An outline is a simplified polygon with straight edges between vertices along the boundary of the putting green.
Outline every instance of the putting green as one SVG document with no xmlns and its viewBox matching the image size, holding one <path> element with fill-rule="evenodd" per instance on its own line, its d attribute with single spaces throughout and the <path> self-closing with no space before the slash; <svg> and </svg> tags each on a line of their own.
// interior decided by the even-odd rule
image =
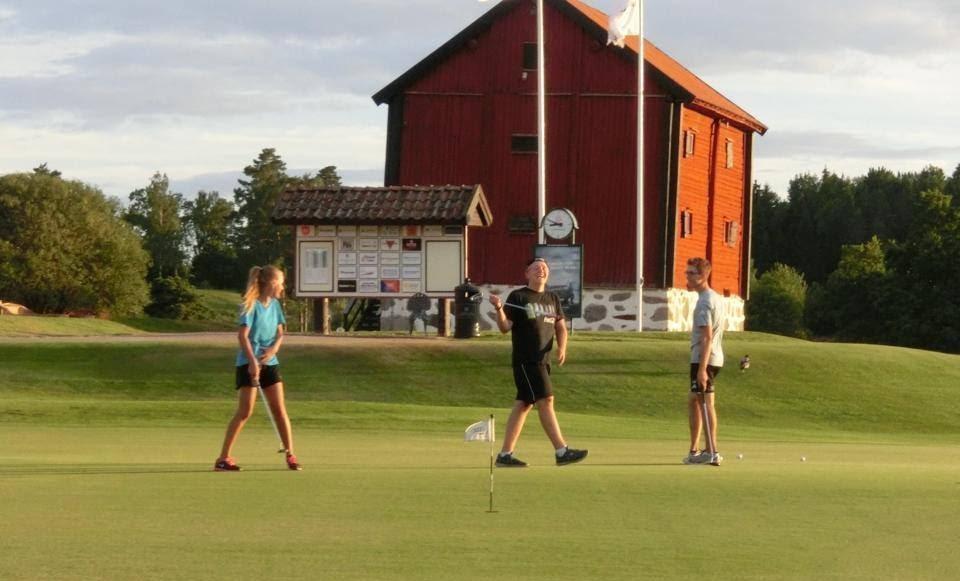
<svg viewBox="0 0 960 581">
<path fill-rule="evenodd" d="M 960 567 L 960 556 L 953 548 L 958 530 L 960 479 L 952 448 L 902 443 L 767 442 L 754 439 L 726 440 L 723 467 L 681 466 L 683 425 L 676 440 L 611 438 L 608 421 L 571 415 L 564 426 L 572 443 L 592 449 L 583 465 L 553 467 L 550 447 L 535 421 L 527 426 L 517 453 L 533 465 L 528 469 L 495 471 L 495 514 L 488 513 L 488 444 L 461 442 L 461 431 L 435 432 L 300 429 L 296 434 L 303 473 L 285 471 L 271 428 L 256 422 L 242 434 L 235 453 L 246 469 L 234 475 L 209 471 L 221 438 L 220 427 L 60 428 L 29 425 L 0 427 L 0 496 L 3 500 L 1 579 L 240 579 L 269 577 L 288 579 L 682 579 L 707 577 L 725 579 L 903 579 L 950 578 Z M 451 418 L 479 419 L 481 410 L 430 408 L 419 412 Z"/>
</svg>

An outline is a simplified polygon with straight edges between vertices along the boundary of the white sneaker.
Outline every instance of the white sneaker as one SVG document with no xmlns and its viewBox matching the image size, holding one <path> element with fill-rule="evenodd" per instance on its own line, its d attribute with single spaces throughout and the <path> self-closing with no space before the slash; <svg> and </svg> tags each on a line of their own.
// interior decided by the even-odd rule
<svg viewBox="0 0 960 581">
<path fill-rule="evenodd" d="M 697 451 L 695 452 L 691 452 L 686 456 L 682 459 L 682 463 L 687 465 L 700 464 L 704 464 L 710 462 L 711 455 L 703 451 Z"/>
<path fill-rule="evenodd" d="M 709 463 L 714 466 L 720 466 L 720 465 L 723 461 L 723 456 L 718 453 L 714 453 L 711 457 Z"/>
</svg>

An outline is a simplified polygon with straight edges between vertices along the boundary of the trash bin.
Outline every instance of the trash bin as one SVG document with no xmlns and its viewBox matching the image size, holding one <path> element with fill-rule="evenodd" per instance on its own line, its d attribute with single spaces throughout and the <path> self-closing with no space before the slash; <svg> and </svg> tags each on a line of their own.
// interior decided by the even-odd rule
<svg viewBox="0 0 960 581">
<path fill-rule="evenodd" d="M 479 319 L 479 310 L 482 299 L 482 293 L 480 289 L 470 283 L 470 279 L 466 278 L 464 283 L 456 287 L 454 292 L 455 329 L 454 338 L 468 338 L 480 336 Z"/>
</svg>

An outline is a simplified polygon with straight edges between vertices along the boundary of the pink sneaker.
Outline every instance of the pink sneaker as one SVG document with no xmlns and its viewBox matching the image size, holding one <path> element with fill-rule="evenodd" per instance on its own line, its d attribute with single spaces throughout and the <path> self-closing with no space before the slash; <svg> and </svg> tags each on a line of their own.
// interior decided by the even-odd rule
<svg viewBox="0 0 960 581">
<path fill-rule="evenodd" d="M 302 466 L 299 464 L 295 455 L 288 453 L 286 456 L 287 467 L 291 470 L 299 471 L 302 470 Z"/>
<path fill-rule="evenodd" d="M 219 459 L 215 462 L 214 471 L 220 472 L 225 471 L 241 471 L 242 469 L 235 463 L 234 458 L 228 457 Z"/>
</svg>

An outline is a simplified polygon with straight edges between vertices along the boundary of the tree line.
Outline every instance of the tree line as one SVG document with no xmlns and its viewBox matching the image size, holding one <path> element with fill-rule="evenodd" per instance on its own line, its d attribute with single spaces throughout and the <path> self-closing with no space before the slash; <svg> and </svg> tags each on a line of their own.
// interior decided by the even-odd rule
<svg viewBox="0 0 960 581">
<path fill-rule="evenodd" d="M 269 216 L 280 192 L 290 187 L 337 187 L 342 182 L 335 166 L 328 166 L 311 175 L 289 176 L 284 162 L 274 149 L 266 148 L 246 167 L 231 200 L 215 192 L 199 191 L 192 200 L 170 189 L 169 178 L 158 171 L 145 186 L 130 193 L 126 204 L 81 181 L 68 180 L 44 164 L 27 173 L 0 175 L 0 299 L 23 304 L 39 313 L 88 312 L 119 315 L 148 314 L 173 318 L 196 317 L 195 287 L 242 290 L 250 265 L 276 264 L 286 268 L 293 263 L 293 230 L 273 224 Z"/>
<path fill-rule="evenodd" d="M 939 168 L 930 166 L 920 171 L 896 174 L 885 169 L 872 169 L 864 176 L 849 178 L 825 170 L 821 175 L 799 175 L 790 182 L 787 198 L 781 198 L 767 186 L 754 185 L 753 253 L 755 270 L 752 296 L 747 305 L 749 328 L 786 334 L 899 345 L 960 352 L 960 293 L 955 289 L 950 268 L 960 259 L 960 164 L 949 177 Z"/>
</svg>

